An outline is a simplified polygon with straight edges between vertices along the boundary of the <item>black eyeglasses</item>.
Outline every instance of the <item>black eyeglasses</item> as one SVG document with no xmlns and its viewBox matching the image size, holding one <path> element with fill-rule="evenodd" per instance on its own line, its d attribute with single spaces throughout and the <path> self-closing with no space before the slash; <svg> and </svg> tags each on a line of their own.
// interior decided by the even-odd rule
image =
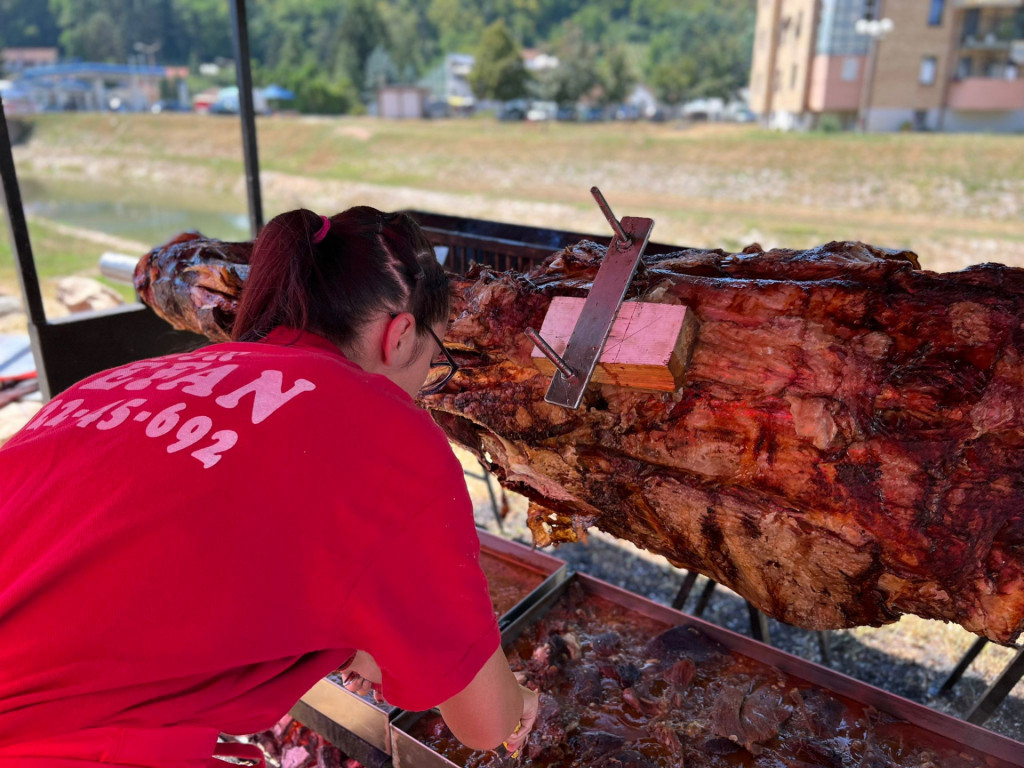
<svg viewBox="0 0 1024 768">
<path fill-rule="evenodd" d="M 427 377 L 418 392 L 419 396 L 431 395 L 441 391 L 451 380 L 460 368 L 437 334 L 428 326 L 424 326 L 429 334 L 435 340 L 445 360 L 435 360 L 431 362 Z M 397 313 L 389 313 L 392 319 L 398 317 Z"/>
<path fill-rule="evenodd" d="M 432 361 L 427 378 L 419 391 L 419 395 L 430 395 L 441 391 L 451 380 L 460 368 L 437 334 L 428 326 L 427 330 L 437 343 L 445 359 Z"/>
</svg>

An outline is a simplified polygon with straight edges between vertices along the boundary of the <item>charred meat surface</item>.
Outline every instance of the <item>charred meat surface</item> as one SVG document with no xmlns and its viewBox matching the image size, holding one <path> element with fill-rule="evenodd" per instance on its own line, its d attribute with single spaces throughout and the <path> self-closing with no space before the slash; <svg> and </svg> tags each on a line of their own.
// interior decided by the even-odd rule
<svg viewBox="0 0 1024 768">
<path fill-rule="evenodd" d="M 188 232 L 151 251 L 141 259 L 135 269 L 134 286 L 141 300 L 152 308 L 176 329 L 192 331 L 216 341 L 229 341 L 243 283 L 248 276 L 252 242 L 227 242 L 206 238 L 196 232 Z"/>
<path fill-rule="evenodd" d="M 914 254 L 841 241 L 806 251 L 746 249 L 743 253 L 691 250 L 646 257 L 627 298 L 686 304 L 700 325 L 684 385 L 675 393 L 651 393 L 598 385 L 589 388 L 578 411 L 544 402 L 549 379 L 534 368 L 526 327 L 540 328 L 552 296 L 586 296 L 604 256 L 604 247 L 583 242 L 559 252 L 529 274 L 497 273 L 480 268 L 455 281 L 456 302 L 446 343 L 463 367 L 445 391 L 422 400 L 451 440 L 480 456 L 506 487 L 531 498 L 530 523 L 538 544 L 574 539 L 592 525 L 729 586 L 779 621 L 814 630 L 885 624 L 909 613 L 950 622 L 1001 643 L 1013 642 L 1024 628 L 1024 271 L 988 263 L 945 275 L 919 270 Z M 140 295 L 172 323 L 220 339 L 229 325 L 237 253 L 189 242 L 154 250 L 136 270 Z"/>
<path fill-rule="evenodd" d="M 775 668 L 729 651 L 694 628 L 666 629 L 664 625 L 575 585 L 540 620 L 524 630 L 509 652 L 510 663 L 540 694 L 540 714 L 523 752 L 529 764 L 541 768 L 590 768 L 594 766 L 632 766 L 636 768 L 675 768 L 681 765 L 703 768 L 864 768 L 875 765 L 896 768 L 984 768 L 985 759 L 960 745 L 789 676 Z M 413 726 L 411 735 L 465 768 L 487 768 L 506 764 L 496 754 L 468 751 L 454 739 L 438 715 L 427 715 Z M 578 643 L 578 655 L 567 652 L 573 646 L 556 640 L 572 636 Z M 635 668 L 639 674 L 624 678 L 618 669 Z"/>
</svg>

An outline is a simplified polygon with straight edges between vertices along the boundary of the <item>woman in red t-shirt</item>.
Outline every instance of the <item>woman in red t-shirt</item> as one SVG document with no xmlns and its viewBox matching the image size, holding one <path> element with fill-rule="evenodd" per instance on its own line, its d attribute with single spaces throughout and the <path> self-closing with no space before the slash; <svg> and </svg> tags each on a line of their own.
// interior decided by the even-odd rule
<svg viewBox="0 0 1024 768">
<path fill-rule="evenodd" d="M 264 231 L 254 253 L 232 335 L 236 341 L 257 341 L 278 326 L 303 329 L 332 340 L 365 371 L 383 375 L 415 398 L 434 369 L 448 370 L 448 376 L 433 383 L 430 390 L 439 391 L 455 372 L 455 365 L 440 342 L 446 334 L 450 311 L 448 279 L 425 235 L 411 218 L 401 213 L 385 214 L 370 208 L 353 208 L 331 220 L 302 210 L 279 216 Z M 517 682 L 499 645 L 463 690 L 438 705 L 445 722 L 460 741 L 473 749 L 495 749 L 500 743 L 517 756 L 537 718 L 538 694 Z M 314 253 L 326 243 L 338 243 L 336 258 L 350 260 L 350 268 L 338 276 L 338 283 L 318 293 L 306 287 L 324 274 L 317 271 Z M 348 666 L 348 690 L 364 694 L 381 682 L 381 671 L 370 653 L 359 649 Z M 360 239 L 346 237 L 346 227 L 364 231 L 369 223 L 377 228 L 376 248 L 356 249 L 350 245 Z M 294 234 L 309 234 L 314 258 L 304 264 L 306 254 L 291 252 Z"/>
<path fill-rule="evenodd" d="M 451 312 L 447 276 L 418 225 L 404 213 L 384 214 L 369 208 L 355 208 L 335 218 L 342 220 L 363 219 L 356 227 L 364 228 L 369 216 L 377 228 L 380 251 L 340 252 L 336 257 L 353 260 L 353 278 L 320 297 L 321 307 L 296 278 L 303 271 L 299 260 L 288 258 L 267 242 L 274 236 L 265 234 L 263 249 L 257 248 L 233 330 L 234 340 L 257 340 L 279 325 L 304 329 L 336 341 L 348 358 L 366 371 L 380 374 L 397 384 L 411 396 L 440 390 L 455 373 L 455 364 L 442 345 Z M 501 743 L 517 757 L 538 716 L 538 694 L 517 682 L 499 645 L 463 690 L 438 705 L 445 722 L 460 741 L 472 749 L 494 749 Z M 381 671 L 370 653 L 359 649 L 348 666 L 347 689 L 364 695 L 381 683 Z M 321 216 L 320 226 L 311 238 L 314 248 L 330 234 L 345 242 L 344 225 Z M 274 220 L 283 228 L 290 225 L 309 233 L 317 224 L 307 211 L 297 211 Z M 429 389 L 422 389 L 430 374 L 439 369 L 445 376 L 434 374 Z"/>
<path fill-rule="evenodd" d="M 244 733 L 267 727 L 317 680 L 345 662 L 350 691 L 380 685 L 392 704 L 411 710 L 437 706 L 456 737 L 471 748 L 520 750 L 537 717 L 538 695 L 518 684 L 500 647 L 461 469 L 440 429 L 412 401 L 426 382 L 443 387 L 455 365 L 441 346 L 451 309 L 447 278 L 424 234 L 410 217 L 358 206 L 328 219 L 305 209 L 279 215 L 257 238 L 231 341 L 102 372 L 62 392 L 0 451 L 0 765 L 64 768 L 91 764 L 176 767 L 209 765 L 217 732 Z"/>
</svg>

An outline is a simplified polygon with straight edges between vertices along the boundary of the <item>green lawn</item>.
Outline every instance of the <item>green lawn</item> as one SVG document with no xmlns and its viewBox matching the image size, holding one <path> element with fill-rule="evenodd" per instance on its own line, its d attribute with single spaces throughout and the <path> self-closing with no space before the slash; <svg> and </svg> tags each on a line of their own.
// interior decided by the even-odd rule
<svg viewBox="0 0 1024 768">
<path fill-rule="evenodd" d="M 131 286 L 111 281 L 100 275 L 98 268 L 98 257 L 104 249 L 95 242 L 69 234 L 66 229 L 45 220 L 35 219 L 30 222 L 30 237 L 35 264 L 45 297 L 51 297 L 54 278 L 71 275 L 80 275 L 94 278 L 113 288 L 127 301 L 135 301 L 135 291 Z M 14 259 L 5 217 L 0 223 L 0 292 L 15 293 L 20 296 Z"/>
</svg>

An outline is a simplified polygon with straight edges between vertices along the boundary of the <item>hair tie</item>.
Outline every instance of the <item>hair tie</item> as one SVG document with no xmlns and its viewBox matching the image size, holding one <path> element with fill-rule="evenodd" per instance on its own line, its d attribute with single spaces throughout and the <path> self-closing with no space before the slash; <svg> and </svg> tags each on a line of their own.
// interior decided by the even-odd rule
<svg viewBox="0 0 1024 768">
<path fill-rule="evenodd" d="M 324 240 L 331 227 L 331 222 L 328 217 L 321 215 L 322 225 L 318 232 L 313 237 L 313 243 L 318 244 Z"/>
</svg>

